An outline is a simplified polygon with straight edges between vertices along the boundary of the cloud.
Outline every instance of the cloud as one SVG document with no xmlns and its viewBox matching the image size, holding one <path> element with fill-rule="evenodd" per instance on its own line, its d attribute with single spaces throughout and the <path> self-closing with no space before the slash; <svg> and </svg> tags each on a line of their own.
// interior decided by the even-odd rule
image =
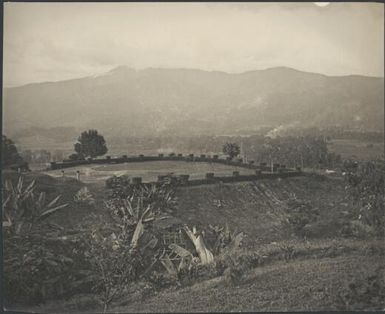
<svg viewBox="0 0 385 314">
<path fill-rule="evenodd" d="M 379 4 L 345 3 L 334 3 L 322 9 L 311 3 L 6 3 L 4 15 L 4 85 L 18 85 L 30 82 L 67 79 L 99 73 L 121 64 L 125 64 L 135 68 L 158 67 L 180 67 L 239 72 L 275 66 L 290 66 L 301 70 L 319 72 L 332 75 L 358 74 L 383 76 L 383 34 L 383 6 Z"/>
</svg>

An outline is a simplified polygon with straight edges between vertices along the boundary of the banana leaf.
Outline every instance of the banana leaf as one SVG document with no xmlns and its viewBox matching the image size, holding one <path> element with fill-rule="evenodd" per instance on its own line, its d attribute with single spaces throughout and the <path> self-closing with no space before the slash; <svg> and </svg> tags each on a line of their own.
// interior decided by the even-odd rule
<svg viewBox="0 0 385 314">
<path fill-rule="evenodd" d="M 37 201 L 36 204 L 37 205 L 39 210 L 43 209 L 45 202 L 45 198 L 46 196 L 44 192 L 41 192 Z"/>
<path fill-rule="evenodd" d="M 193 257 L 192 253 L 180 246 L 174 243 L 173 243 L 169 245 L 169 248 L 175 253 L 179 256 L 183 258 L 190 257 L 192 258 Z"/>
<path fill-rule="evenodd" d="M 69 205 L 67 204 L 63 204 L 45 211 L 44 213 L 43 211 L 43 213 L 39 215 L 37 220 L 43 220 L 47 218 L 58 210 L 63 208 Z"/>
<path fill-rule="evenodd" d="M 162 264 L 170 275 L 175 276 L 177 276 L 177 270 L 174 265 L 170 259 L 168 255 L 165 255 L 163 259 L 161 259 L 161 262 Z"/>
<path fill-rule="evenodd" d="M 51 201 L 47 206 L 47 208 L 49 208 L 55 204 L 56 204 L 56 202 L 60 199 L 61 195 L 59 195 Z"/>
<path fill-rule="evenodd" d="M 131 241 L 131 245 L 133 248 L 137 247 L 137 246 L 139 239 L 143 233 L 144 231 L 144 227 L 141 219 L 140 219 L 137 224 L 132 238 Z"/>
<path fill-rule="evenodd" d="M 16 189 L 19 194 L 23 193 L 22 192 L 23 182 L 23 178 L 24 177 L 20 176 L 18 181 Z"/>
</svg>

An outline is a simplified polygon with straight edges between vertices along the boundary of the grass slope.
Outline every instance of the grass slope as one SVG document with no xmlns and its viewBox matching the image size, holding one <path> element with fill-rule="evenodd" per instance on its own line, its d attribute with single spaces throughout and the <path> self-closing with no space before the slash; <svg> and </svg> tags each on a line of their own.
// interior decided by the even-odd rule
<svg viewBox="0 0 385 314">
<path fill-rule="evenodd" d="M 302 200 L 309 201 L 314 208 L 318 208 L 320 213 L 319 222 L 309 232 L 309 237 L 334 236 L 338 233 L 343 213 L 349 202 L 345 199 L 344 182 L 338 178 L 331 178 L 315 175 L 301 177 L 270 180 L 259 180 L 254 182 L 230 184 L 222 184 L 182 188 L 178 192 L 179 205 L 176 216 L 186 223 L 205 227 L 210 224 L 217 225 L 224 225 L 228 222 L 233 230 L 235 228 L 246 233 L 250 242 L 266 243 L 267 242 L 281 240 L 287 237 L 287 230 L 283 229 L 276 217 L 284 206 L 287 199 L 294 196 Z"/>
<path fill-rule="evenodd" d="M 272 180 L 267 179 L 250 182 L 208 185 L 206 186 L 182 187 L 177 190 L 178 204 L 175 216 L 188 225 L 196 225 L 206 229 L 209 224 L 216 225 L 224 225 L 228 222 L 232 229 L 237 229 L 247 234 L 247 243 L 252 244 L 258 244 L 281 240 L 287 238 L 287 230 L 283 229 L 276 216 L 284 206 L 288 197 L 296 197 L 310 202 L 312 206 L 319 209 L 321 217 L 315 226 L 309 232 L 309 237 L 331 237 L 337 235 L 343 219 L 343 212 L 349 206 L 349 202 L 345 199 L 344 182 L 339 178 L 332 178 L 316 175 Z M 39 191 L 46 191 L 49 199 L 60 194 L 62 203 L 68 203 L 69 206 L 51 218 L 64 227 L 98 224 L 109 217 L 104 207 L 104 201 L 108 192 L 104 186 L 104 182 L 83 183 L 69 177 L 61 177 L 55 178 L 45 174 L 32 172 L 24 175 L 26 184 L 35 179 Z M 81 207 L 73 201 L 73 195 L 83 186 L 87 186 L 94 197 L 96 202 L 93 207 Z M 10 179 L 17 183 L 18 174 L 13 172 L 3 173 L 3 179 Z"/>
<path fill-rule="evenodd" d="M 234 286 L 221 282 L 211 285 L 204 283 L 178 290 L 170 290 L 162 292 L 144 301 L 138 300 L 126 306 L 113 308 L 112 311 L 129 313 L 162 312 L 218 312 L 241 311 L 255 312 L 282 311 L 308 311 L 337 310 L 336 296 L 346 284 L 359 274 L 366 274 L 376 271 L 377 267 L 382 264 L 383 259 L 358 256 L 343 256 L 335 258 L 313 259 L 278 263 L 252 270 L 244 282 Z"/>
</svg>

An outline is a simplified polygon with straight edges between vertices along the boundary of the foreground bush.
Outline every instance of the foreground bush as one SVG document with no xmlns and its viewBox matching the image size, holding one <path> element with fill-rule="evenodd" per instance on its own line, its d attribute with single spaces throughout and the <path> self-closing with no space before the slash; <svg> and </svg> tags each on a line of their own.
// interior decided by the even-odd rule
<svg viewBox="0 0 385 314">
<path fill-rule="evenodd" d="M 57 205 L 61 196 L 60 195 L 56 197 L 51 201 L 47 201 L 45 192 L 36 193 L 36 188 L 35 181 L 32 181 L 29 185 L 25 187 L 23 177 L 19 177 L 17 184 L 13 185 L 11 181 L 7 180 L 3 189 L 2 218 L 6 233 L 13 235 L 27 234 L 33 230 L 33 227 L 37 225 L 59 210 L 66 207 L 68 204 Z"/>
<path fill-rule="evenodd" d="M 149 275 L 151 270 L 162 255 L 156 235 L 152 231 L 151 225 L 155 221 L 164 217 L 164 213 L 171 210 L 175 203 L 172 189 L 167 187 L 149 186 L 136 187 L 125 192 L 131 192 L 125 198 L 115 197 L 105 202 L 106 207 L 115 223 L 108 228 L 93 230 L 89 239 L 86 255 L 90 262 L 92 271 L 96 279 L 93 288 L 95 292 L 99 294 L 105 312 L 112 301 L 124 294 L 129 284 Z"/>
<path fill-rule="evenodd" d="M 305 226 L 316 221 L 319 215 L 318 210 L 312 207 L 309 201 L 300 200 L 296 198 L 288 199 L 287 206 L 288 206 L 287 213 L 287 222 L 293 230 L 296 235 L 303 236 L 303 231 Z"/>
<path fill-rule="evenodd" d="M 310 202 L 306 200 L 300 199 L 295 195 L 293 195 L 285 202 L 281 202 L 270 214 L 274 220 L 278 221 L 279 223 L 275 228 L 279 230 L 283 229 L 287 231 L 287 236 L 291 237 L 292 235 L 302 238 L 306 237 L 308 233 L 308 228 L 313 224 L 318 221 L 320 213 L 317 208 L 314 208 Z"/>
<path fill-rule="evenodd" d="M 95 278 L 93 287 L 93 291 L 99 294 L 103 307 L 105 313 L 110 303 L 124 293 L 126 288 L 130 283 L 135 281 L 152 266 L 151 262 L 152 252 L 157 242 L 148 243 L 137 245 L 135 238 L 137 236 L 137 232 L 130 234 L 130 230 L 125 228 L 111 233 L 98 230 L 94 230 L 91 235 L 89 242 L 89 247 L 85 254 L 89 260 L 92 272 Z M 149 253 L 145 250 L 152 251 Z"/>
<path fill-rule="evenodd" d="M 54 299 L 71 296 L 82 291 L 91 291 L 89 265 L 83 254 L 81 243 L 77 242 L 63 241 L 58 238 L 49 238 L 50 230 L 44 227 L 39 233 L 24 234 L 20 236 L 9 236 L 4 239 L 4 274 L 5 302 L 10 304 L 14 303 L 33 304 L 38 304 L 50 299 Z"/>
<path fill-rule="evenodd" d="M 78 256 L 74 251 L 79 245 L 63 243 L 58 235 L 62 232 L 62 227 L 49 224 L 47 218 L 56 213 L 67 206 L 67 204 L 59 204 L 60 195 L 49 201 L 47 201 L 45 192 L 37 193 L 34 180 L 28 186 L 24 185 L 23 177 L 19 177 L 17 184 L 13 185 L 11 181 L 6 181 L 3 192 L 3 208 L 4 248 L 4 279 L 6 295 L 6 302 L 40 303 L 47 298 L 63 296 L 69 291 L 75 290 L 76 286 L 71 286 L 71 282 L 75 282 L 84 276 L 78 272 L 74 271 L 79 264 L 87 267 L 83 259 L 78 260 Z"/>
<path fill-rule="evenodd" d="M 145 208 L 150 208 L 151 212 L 156 215 L 163 214 L 170 214 L 174 211 L 177 200 L 175 196 L 175 190 L 169 185 L 163 185 L 159 186 L 154 184 L 150 186 L 129 186 L 122 189 L 121 185 L 114 189 L 110 199 L 105 202 L 105 204 L 111 216 L 115 222 L 120 223 L 121 221 L 130 217 L 137 217 L 138 209 Z"/>
<path fill-rule="evenodd" d="M 355 170 L 346 174 L 346 189 L 348 196 L 352 198 L 355 206 L 351 208 L 350 215 L 351 222 L 348 225 L 345 233 L 353 235 L 364 236 L 374 235 L 379 236 L 384 236 L 385 218 L 385 198 L 384 194 L 385 186 L 385 167 L 383 162 L 367 162 L 359 164 Z"/>
<path fill-rule="evenodd" d="M 353 280 L 341 289 L 340 293 L 338 294 L 336 303 L 338 308 L 345 311 L 382 311 L 385 307 L 385 294 L 384 267 L 380 267 L 372 274 L 363 278 Z"/>
<path fill-rule="evenodd" d="M 95 200 L 93 196 L 87 187 L 82 187 L 74 196 L 74 202 L 80 205 L 91 206 L 95 204 Z"/>
<path fill-rule="evenodd" d="M 130 183 L 130 177 L 127 175 L 123 175 L 121 176 L 113 176 L 107 179 L 106 182 L 106 187 L 109 189 L 117 189 L 127 187 Z"/>
</svg>

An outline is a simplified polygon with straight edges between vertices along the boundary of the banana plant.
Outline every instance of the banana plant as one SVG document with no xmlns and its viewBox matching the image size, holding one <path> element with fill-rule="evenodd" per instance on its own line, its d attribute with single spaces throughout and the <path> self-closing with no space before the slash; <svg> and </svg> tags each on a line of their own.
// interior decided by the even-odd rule
<svg viewBox="0 0 385 314">
<path fill-rule="evenodd" d="M 79 204 L 90 205 L 88 206 L 96 204 L 95 203 L 95 200 L 93 196 L 86 186 L 84 187 L 82 187 L 74 196 L 74 201 Z"/>
<path fill-rule="evenodd" d="M 172 276 L 177 277 L 178 271 L 177 269 L 171 260 L 169 256 L 169 255 L 166 254 L 161 260 L 162 265 L 163 265 L 168 273 L 169 274 Z"/>
<path fill-rule="evenodd" d="M 140 190 L 135 191 L 132 195 L 124 199 L 113 199 L 105 202 L 106 207 L 109 209 L 112 216 L 119 225 L 128 227 L 128 229 L 134 230 L 131 241 L 131 246 L 133 250 L 138 246 L 138 242 L 144 231 L 144 225 L 153 221 L 156 219 L 159 220 L 167 218 L 165 215 L 159 215 L 160 209 L 156 206 L 160 206 L 159 199 L 163 202 L 170 202 L 173 200 L 171 191 L 167 191 L 154 186 L 149 187 L 144 187 Z M 164 193 L 162 197 L 157 196 L 160 192 Z"/>
<path fill-rule="evenodd" d="M 186 233 L 194 245 L 197 253 L 200 259 L 201 264 L 204 265 L 214 263 L 214 257 L 212 253 L 206 246 L 203 240 L 203 236 L 201 232 L 197 232 L 195 225 L 191 231 L 187 225 L 184 228 L 184 229 Z"/>
<path fill-rule="evenodd" d="M 213 254 L 207 248 L 203 240 L 203 237 L 201 233 L 197 232 L 195 225 L 191 231 L 187 226 L 184 226 L 184 230 L 194 245 L 196 251 L 198 255 L 198 258 L 194 257 L 193 253 L 182 247 L 174 243 L 169 245 L 169 249 L 175 254 L 180 257 L 180 263 L 177 269 L 167 254 L 161 261 L 163 265 L 167 271 L 170 275 L 175 275 L 182 269 L 186 267 L 191 268 L 194 262 L 198 264 L 206 265 L 210 264 L 215 263 Z"/>
<path fill-rule="evenodd" d="M 136 223 L 136 225 L 131 241 L 131 246 L 134 250 L 137 247 L 139 239 L 143 235 L 144 231 L 144 223 L 154 220 L 154 215 L 151 211 L 151 209 L 149 205 L 147 208 L 138 219 Z"/>
<path fill-rule="evenodd" d="M 35 192 L 36 186 L 35 181 L 32 181 L 28 186 L 24 188 L 24 182 L 23 177 L 20 176 L 15 187 L 10 180 L 6 180 L 3 191 L 4 200 L 2 204 L 3 208 L 3 227 L 9 228 L 17 234 L 21 232 L 22 228 L 26 225 L 28 230 L 32 229 L 32 225 L 47 218 L 59 210 L 69 205 L 65 204 L 58 205 L 58 202 L 61 196 L 60 195 L 56 197 L 51 201 L 47 203 L 45 191 L 38 194 Z"/>
<path fill-rule="evenodd" d="M 235 249 L 239 247 L 244 236 L 242 232 L 238 234 L 237 230 L 231 231 L 229 227 L 228 223 L 226 223 L 225 227 L 215 226 L 209 225 L 210 231 L 214 233 L 216 239 L 213 248 L 214 253 L 217 255 L 222 254 Z"/>
<path fill-rule="evenodd" d="M 175 205 L 176 199 L 174 195 L 174 190 L 168 186 L 164 185 L 160 186 L 154 184 L 147 186 L 143 186 L 139 191 L 139 197 L 143 199 L 146 205 L 150 205 L 155 212 L 168 211 L 172 210 L 173 206 Z"/>
</svg>

